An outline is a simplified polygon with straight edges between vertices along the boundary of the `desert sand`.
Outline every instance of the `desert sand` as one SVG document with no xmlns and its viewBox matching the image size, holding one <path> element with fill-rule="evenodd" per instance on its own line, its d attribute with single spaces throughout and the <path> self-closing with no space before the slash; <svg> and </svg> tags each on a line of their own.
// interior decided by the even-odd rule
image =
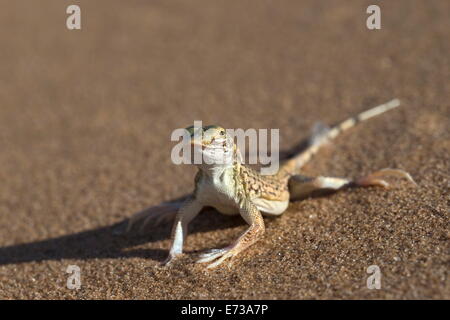
<svg viewBox="0 0 450 320">
<path fill-rule="evenodd" d="M 0 12 L 0 299 L 412 299 L 450 299 L 449 266 L 450 102 L 450 2 L 441 0 L 417 1 L 377 1 L 382 11 L 381 30 L 366 29 L 368 1 L 143 1 L 77 1 L 82 11 L 82 30 L 66 29 L 66 8 L 71 1 L 37 1 L 3 1 Z M 233 260 L 233 264 L 209 271 L 194 261 L 200 251 L 227 245 L 247 228 L 242 218 L 223 216 L 211 209 L 201 213 L 191 224 L 185 255 L 170 268 L 160 267 L 169 247 L 170 223 L 148 229 L 147 233 L 116 236 L 113 231 L 122 227 L 124 221 L 138 211 L 192 192 L 195 167 L 172 164 L 170 133 L 175 129 L 189 126 L 196 120 L 229 128 L 280 128 L 282 150 L 289 150 L 305 140 L 316 120 L 332 124 L 392 98 L 400 98 L 403 106 L 344 133 L 335 142 L 323 148 L 304 169 L 304 174 L 358 177 L 388 166 L 407 170 L 419 184 L 417 188 L 397 179 L 391 189 L 374 188 L 352 189 L 291 204 L 282 217 L 266 220 L 266 233 L 263 239 Z M 71 290 L 66 287 L 68 265 L 80 266 L 81 290 Z M 382 274 L 380 290 L 367 289 L 368 266 L 378 265 Z"/>
</svg>

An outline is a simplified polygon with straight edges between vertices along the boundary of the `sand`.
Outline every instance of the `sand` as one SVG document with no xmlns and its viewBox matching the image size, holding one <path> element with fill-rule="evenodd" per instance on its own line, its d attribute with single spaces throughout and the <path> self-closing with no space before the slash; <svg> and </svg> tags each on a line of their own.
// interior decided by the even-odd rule
<svg viewBox="0 0 450 320">
<path fill-rule="evenodd" d="M 0 299 L 388 299 L 450 299 L 449 267 L 450 61 L 450 3 L 446 1 L 377 1 L 382 11 L 382 30 L 368 30 L 365 25 L 369 1 L 111 1 L 76 1 L 82 9 L 82 31 L 70 31 L 65 28 L 66 8 L 70 1 L 4 1 L 0 15 Z M 390 191 L 378 188 L 352 189 L 291 204 L 282 217 L 266 220 L 267 231 L 263 239 L 236 258 L 232 265 L 210 271 L 193 262 L 200 251 L 229 244 L 247 227 L 240 217 L 225 217 L 212 210 L 201 213 L 191 226 L 185 254 L 172 268 L 159 267 L 169 248 L 170 223 L 151 229 L 143 235 L 114 236 L 113 231 L 135 212 L 191 192 L 196 168 L 172 164 L 170 135 L 173 129 L 192 125 L 195 119 L 229 128 L 280 128 L 281 149 L 288 150 L 307 138 L 316 120 L 331 124 L 396 97 L 402 100 L 402 107 L 347 132 L 325 148 L 304 168 L 305 174 L 358 177 L 388 166 L 408 170 L 418 183 L 417 189 L 399 180 Z M 81 290 L 71 290 L 66 287 L 68 265 L 78 265 L 81 271 Z M 368 266 L 378 265 L 381 272 L 381 290 L 367 289 Z"/>
</svg>

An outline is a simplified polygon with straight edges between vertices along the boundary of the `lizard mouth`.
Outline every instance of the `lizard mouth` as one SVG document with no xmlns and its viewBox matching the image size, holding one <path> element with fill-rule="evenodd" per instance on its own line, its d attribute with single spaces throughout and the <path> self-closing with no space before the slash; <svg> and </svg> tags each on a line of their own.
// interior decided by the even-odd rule
<svg viewBox="0 0 450 320">
<path fill-rule="evenodd" d="M 214 137 L 211 141 L 207 142 L 201 141 L 203 140 L 192 139 L 190 143 L 192 143 L 190 144 L 197 147 L 201 147 L 203 151 L 205 148 L 212 149 L 223 149 L 227 147 L 227 141 L 224 139 L 214 139 Z"/>
<path fill-rule="evenodd" d="M 200 151 L 201 149 L 202 153 L 206 148 L 206 146 L 200 142 L 195 141 L 191 141 L 191 146 L 193 146 L 194 150 L 196 149 Z"/>
<path fill-rule="evenodd" d="M 204 147 L 204 143 L 203 145 L 202 141 L 191 140 L 190 144 L 195 146 Z"/>
</svg>

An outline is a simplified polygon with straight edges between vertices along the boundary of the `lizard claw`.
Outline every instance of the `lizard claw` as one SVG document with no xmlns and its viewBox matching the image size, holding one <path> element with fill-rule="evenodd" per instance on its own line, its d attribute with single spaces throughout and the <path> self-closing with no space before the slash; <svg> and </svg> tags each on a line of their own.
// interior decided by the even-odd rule
<svg viewBox="0 0 450 320">
<path fill-rule="evenodd" d="M 226 248 L 209 250 L 209 251 L 200 255 L 200 259 L 199 259 L 195 262 L 199 263 L 203 263 L 210 262 L 216 260 L 216 261 L 212 263 L 207 266 L 207 269 L 211 269 L 216 267 L 218 266 L 227 259 L 232 257 L 236 255 L 237 253 L 233 248 L 227 247 Z"/>
<path fill-rule="evenodd" d="M 224 254 L 227 250 L 227 248 L 224 248 L 220 249 L 212 249 L 204 253 L 200 254 L 200 259 L 199 259 L 195 262 L 199 263 L 202 263 L 209 262 L 219 257 Z"/>
<path fill-rule="evenodd" d="M 167 258 L 161 263 L 161 266 L 166 267 L 168 267 L 172 265 L 175 260 L 181 255 L 179 254 L 175 254 L 177 255 L 171 254 L 169 254 Z"/>
</svg>

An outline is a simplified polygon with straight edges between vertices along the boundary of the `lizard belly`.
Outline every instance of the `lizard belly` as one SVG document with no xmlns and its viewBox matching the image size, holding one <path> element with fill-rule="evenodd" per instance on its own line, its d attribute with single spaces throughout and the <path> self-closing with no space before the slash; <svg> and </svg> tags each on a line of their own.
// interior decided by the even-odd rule
<svg viewBox="0 0 450 320">
<path fill-rule="evenodd" d="M 252 200 L 252 201 L 256 206 L 263 214 L 270 215 L 279 215 L 283 213 L 287 208 L 289 204 L 289 200 L 278 201 L 274 200 L 269 200 L 262 198 L 257 198 Z"/>
<path fill-rule="evenodd" d="M 236 206 L 219 205 L 215 205 L 214 208 L 222 214 L 227 215 L 238 215 L 239 213 L 239 211 Z"/>
<path fill-rule="evenodd" d="M 240 213 L 235 200 L 233 173 L 232 171 L 226 171 L 221 175 L 214 178 L 209 177 L 202 180 L 198 186 L 198 198 L 204 205 L 213 207 L 221 213 L 227 215 L 234 215 Z"/>
<path fill-rule="evenodd" d="M 218 211 L 223 214 L 228 215 L 234 215 L 239 213 L 238 207 L 237 207 L 236 203 L 232 197 L 231 192 L 226 192 L 227 188 L 205 187 L 200 190 L 199 195 L 199 200 L 208 206 L 214 207 Z"/>
<path fill-rule="evenodd" d="M 231 197 L 222 193 L 221 193 L 212 192 L 207 195 L 206 195 L 205 199 L 207 203 L 221 213 L 227 215 L 234 215 L 239 213 L 239 211 L 235 202 Z"/>
</svg>

